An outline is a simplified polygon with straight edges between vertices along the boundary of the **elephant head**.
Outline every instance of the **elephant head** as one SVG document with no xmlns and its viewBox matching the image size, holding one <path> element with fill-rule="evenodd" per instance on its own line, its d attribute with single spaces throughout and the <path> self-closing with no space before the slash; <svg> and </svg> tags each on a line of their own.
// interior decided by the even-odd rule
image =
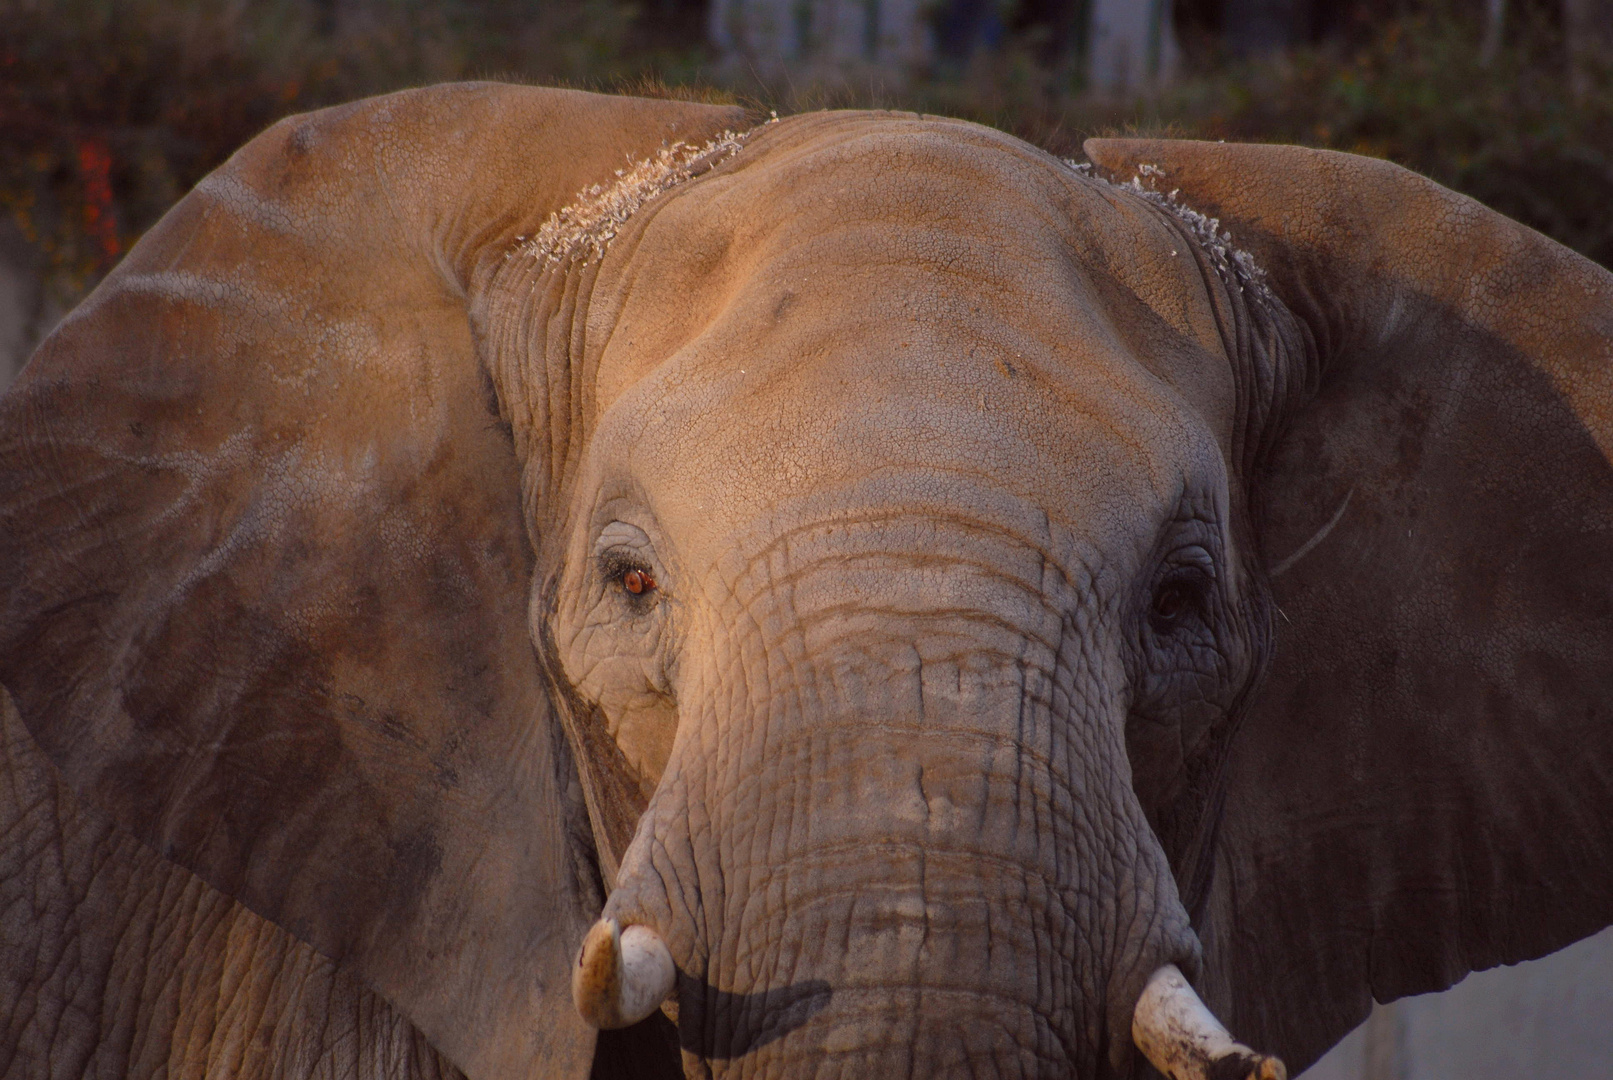
<svg viewBox="0 0 1613 1080">
<path fill-rule="evenodd" d="M 0 408 L 0 681 L 66 783 L 156 850 L 357 973 L 470 1076 L 581 1076 L 603 1028 L 675 1017 L 683 1070 L 709 1076 L 1113 1076 L 1157 1066 L 1179 1076 L 1280 1075 L 1281 1066 L 1230 1041 L 1182 977 L 1250 1044 L 1304 1065 L 1384 998 L 1445 986 L 1470 969 L 1544 953 L 1613 920 L 1609 574 L 1613 553 L 1613 279 L 1577 256 L 1421 178 L 1380 162 L 1293 148 L 1109 141 L 1088 144 L 1100 177 L 966 122 L 873 113 L 819 113 L 755 126 L 737 109 L 480 84 L 412 91 L 281 121 L 197 186 L 42 347 Z"/>
</svg>

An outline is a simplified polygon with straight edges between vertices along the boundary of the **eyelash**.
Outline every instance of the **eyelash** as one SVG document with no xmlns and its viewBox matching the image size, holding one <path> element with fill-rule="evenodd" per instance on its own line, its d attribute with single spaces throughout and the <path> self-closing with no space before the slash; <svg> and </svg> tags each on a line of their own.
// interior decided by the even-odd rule
<svg viewBox="0 0 1613 1080">
<path fill-rule="evenodd" d="M 1149 614 L 1150 623 L 1156 633 L 1166 633 L 1178 626 L 1194 609 L 1202 610 L 1208 585 L 1207 580 L 1195 574 L 1176 574 L 1157 585 L 1150 603 Z"/>
<path fill-rule="evenodd" d="M 611 586 L 619 590 L 631 603 L 647 603 L 659 586 L 650 569 L 641 560 L 617 554 L 608 554 L 602 558 L 601 575 Z"/>
<path fill-rule="evenodd" d="M 632 569 L 623 572 L 618 579 L 619 583 L 623 589 L 631 595 L 637 596 L 654 591 L 658 586 L 649 572 L 637 569 Z"/>
</svg>

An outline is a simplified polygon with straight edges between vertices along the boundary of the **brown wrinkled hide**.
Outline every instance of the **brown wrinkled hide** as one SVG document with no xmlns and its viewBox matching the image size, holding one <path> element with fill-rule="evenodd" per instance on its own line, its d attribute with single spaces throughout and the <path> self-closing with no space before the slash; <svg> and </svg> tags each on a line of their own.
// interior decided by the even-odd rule
<svg viewBox="0 0 1613 1080">
<path fill-rule="evenodd" d="M 1140 1076 L 1128 1033 L 1138 993 L 1161 964 L 1178 964 L 1239 1041 L 1301 1069 L 1380 998 L 1441 988 L 1470 969 L 1541 954 L 1613 920 L 1613 467 L 1613 277 L 1536 235 L 1393 165 L 1293 148 L 1098 140 L 1087 148 L 1107 183 L 976 124 L 880 113 L 816 113 L 752 129 L 740 110 L 473 83 L 406 92 L 281 121 L 197 186 L 43 346 L 0 407 L 0 1072 L 22 1076 L 963 1076 Z M 571 1001 L 578 944 L 601 915 L 653 930 L 679 969 L 669 1015 L 598 1039 Z M 711 142 L 720 148 L 657 188 L 653 163 Z M 588 244 L 550 243 L 578 220 L 550 215 L 586 204 Z"/>
<path fill-rule="evenodd" d="M 10 1077 L 230 1076 L 253 1080 L 287 1077 L 458 1080 L 461 1076 L 395 1008 L 339 965 L 143 845 L 71 792 L 22 725 L 8 695 L 0 690 L 0 838 L 0 909 L 7 913 L 0 945 L 0 999 L 13 1004 L 0 1021 L 0 1074 Z"/>
<path fill-rule="evenodd" d="M 1194 954 L 1164 859 L 1124 775 L 1123 635 L 1135 579 L 1153 573 L 1153 549 L 1185 503 L 1202 504 L 1220 545 L 1232 513 L 1224 460 L 1237 440 L 1238 387 L 1202 273 L 1173 217 L 1097 184 L 998 133 L 950 121 L 830 114 L 795 118 L 757 132 L 733 161 L 633 220 L 588 285 L 589 320 L 572 353 L 593 388 L 595 424 L 580 469 L 554 628 L 568 682 L 595 702 L 629 757 L 658 700 L 674 699 L 677 738 L 633 850 L 627 848 L 607 913 L 661 927 L 691 984 L 679 993 L 688 1067 L 725 1075 L 788 1075 L 792 1068 L 944 1074 L 973 1059 L 1009 1075 L 1063 1075 L 1126 1063 L 1130 1007 L 1154 966 Z M 640 616 L 619 615 L 590 573 L 604 534 L 632 532 L 666 598 Z M 1249 675 L 1248 654 L 1229 646 L 1229 683 Z M 773 1017 L 743 1015 L 771 993 Z M 1241 588 L 1233 546 L 1227 591 Z"/>
<path fill-rule="evenodd" d="M 1272 584 L 1280 611 L 1272 669 L 1229 760 L 1217 866 L 1195 921 L 1206 944 L 1206 1000 L 1243 1041 L 1278 1051 L 1301 1068 L 1366 1016 L 1371 1001 L 1444 989 L 1471 971 L 1544 955 L 1613 920 L 1613 665 L 1613 314 L 1613 278 L 1603 269 L 1468 199 L 1385 162 L 1289 147 L 1099 140 L 1087 144 L 1095 164 L 1124 181 L 1144 163 L 1159 169 L 1143 179 L 1214 217 L 1266 269 L 1272 288 L 1315 337 L 1322 372 L 1316 397 L 1286 421 L 1286 437 L 1257 479 L 1261 540 L 1272 564 L 1300 550 L 1338 514 L 1337 524 Z"/>
<path fill-rule="evenodd" d="M 471 84 L 400 94 L 282 121 L 245 148 L 172 211 L 43 346 L 0 406 L 0 672 L 29 728 L 72 789 L 147 844 L 344 965 L 389 999 L 457 1064 L 475 1075 L 544 1076 L 587 1068 L 595 1036 L 571 1010 L 563 971 L 600 901 L 571 767 L 527 631 L 526 596 L 532 564 L 518 461 L 473 342 L 467 299 L 509 246 L 585 187 L 675 138 L 703 139 L 740 119 L 736 110 Z"/>
</svg>

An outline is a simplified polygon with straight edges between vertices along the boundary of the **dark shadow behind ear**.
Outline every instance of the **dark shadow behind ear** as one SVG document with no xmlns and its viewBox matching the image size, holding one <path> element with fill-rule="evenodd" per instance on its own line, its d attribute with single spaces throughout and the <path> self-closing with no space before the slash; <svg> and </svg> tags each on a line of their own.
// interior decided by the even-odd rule
<svg viewBox="0 0 1613 1080">
<path fill-rule="evenodd" d="M 527 614 L 533 556 L 523 511 L 522 472 L 466 311 L 504 252 L 583 188 L 674 141 L 700 142 L 745 120 L 738 109 L 470 83 L 406 92 L 282 121 L 244 148 L 171 211 L 41 348 L 0 407 L 0 673 L 28 727 L 72 787 L 152 846 L 357 971 L 472 1077 L 586 1075 L 595 1038 L 570 1006 L 569 962 L 599 903 L 576 776 L 531 644 Z"/>
<path fill-rule="evenodd" d="M 1558 244 L 1424 178 L 1383 161 L 1292 147 L 1094 139 L 1086 152 L 1115 181 L 1134 178 L 1214 218 L 1268 272 L 1271 288 L 1314 336 L 1321 370 L 1318 392 L 1287 423 L 1259 475 L 1251 478 L 1256 528 L 1274 578 L 1276 650 L 1272 668 L 1232 743 L 1213 878 L 1196 919 L 1207 950 L 1207 996 L 1241 1038 L 1303 1067 L 1366 1015 L 1371 1001 L 1442 989 L 1475 970 L 1543 955 L 1613 922 L 1613 354 L 1613 276 Z"/>
</svg>

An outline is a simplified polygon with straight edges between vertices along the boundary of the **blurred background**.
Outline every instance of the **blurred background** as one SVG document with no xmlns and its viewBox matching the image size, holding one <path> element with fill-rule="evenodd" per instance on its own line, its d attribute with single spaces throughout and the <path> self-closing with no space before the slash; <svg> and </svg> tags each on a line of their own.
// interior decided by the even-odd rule
<svg viewBox="0 0 1613 1080">
<path fill-rule="evenodd" d="M 0 389 L 46 332 L 191 185 L 276 117 L 357 97 L 440 80 L 492 78 L 724 101 L 785 113 L 820 107 L 875 106 L 947 113 L 1005 128 L 1060 155 L 1075 156 L 1087 135 L 1121 133 L 1300 143 L 1390 158 L 1468 194 L 1613 267 L 1613 0 L 830 0 L 0 0 Z M 1525 1075 L 1613 1076 L 1613 931 L 1542 961 L 1474 976 L 1452 991 L 1385 1007 L 1310 1074 L 1316 1080 L 1411 1080 Z"/>
</svg>

